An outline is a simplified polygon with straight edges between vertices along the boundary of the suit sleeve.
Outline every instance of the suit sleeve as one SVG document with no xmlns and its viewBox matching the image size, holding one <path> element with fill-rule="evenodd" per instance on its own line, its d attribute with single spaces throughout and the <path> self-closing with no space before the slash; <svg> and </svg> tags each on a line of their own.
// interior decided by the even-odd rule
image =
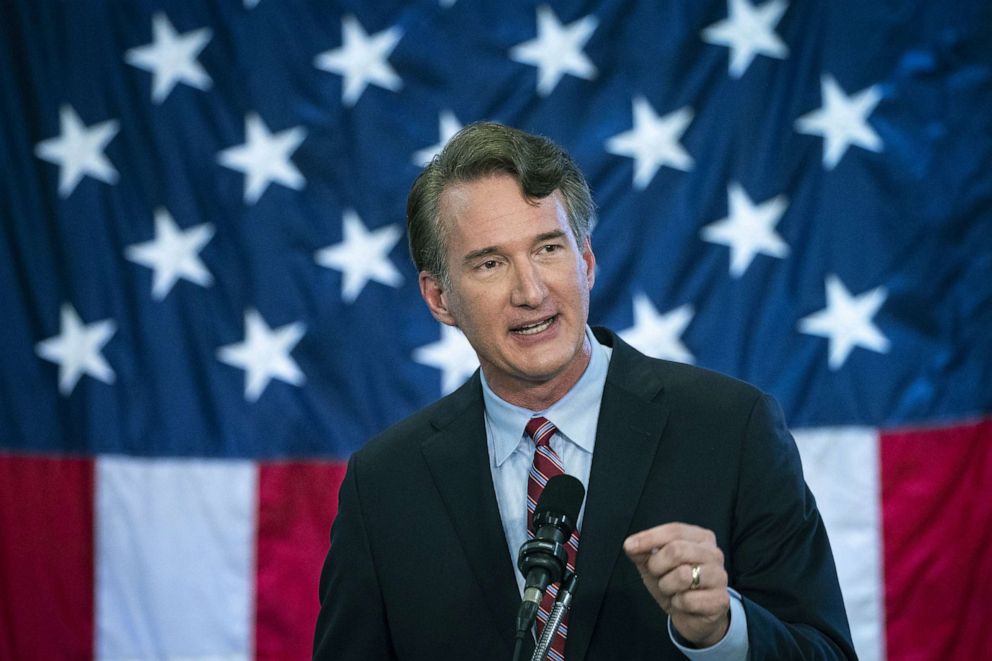
<svg viewBox="0 0 992 661">
<path fill-rule="evenodd" d="M 804 480 L 798 451 L 776 402 L 764 394 L 756 402 L 747 425 L 741 453 L 733 553 L 730 563 L 731 585 L 741 593 L 746 615 L 751 659 L 856 659 L 829 541 L 814 499 Z"/>
<path fill-rule="evenodd" d="M 324 563 L 319 583 L 320 609 L 316 625 L 313 656 L 314 661 L 338 660 L 395 659 L 396 655 L 392 647 L 377 574 L 373 560 L 358 485 L 357 461 L 353 455 L 340 489 L 338 510 L 331 532 L 331 546 Z"/>
</svg>

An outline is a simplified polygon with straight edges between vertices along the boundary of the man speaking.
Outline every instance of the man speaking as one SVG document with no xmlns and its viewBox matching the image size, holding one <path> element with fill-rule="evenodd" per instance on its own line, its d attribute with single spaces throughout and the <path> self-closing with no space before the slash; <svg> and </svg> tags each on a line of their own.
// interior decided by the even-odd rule
<svg viewBox="0 0 992 661">
<path fill-rule="evenodd" d="M 586 325 L 596 263 L 589 236 L 595 210 L 586 181 L 569 156 L 551 141 L 494 123 L 478 123 L 461 130 L 414 182 L 407 205 L 409 239 L 423 298 L 436 320 L 460 329 L 477 352 L 481 368 L 463 387 L 377 436 L 350 458 L 319 588 L 321 607 L 315 634 L 314 659 L 511 659 L 524 580 L 515 563 L 544 484 L 558 474 L 571 474 L 585 486 L 587 494 L 568 545 L 568 561 L 578 578 L 569 614 L 551 642 L 551 659 L 812 659 L 855 658 L 828 539 L 814 501 L 803 480 L 798 453 L 774 400 L 747 384 L 698 368 L 646 357 L 606 330 Z M 533 632 L 527 631 L 523 658 L 529 658 L 547 617 L 548 595 Z"/>
</svg>

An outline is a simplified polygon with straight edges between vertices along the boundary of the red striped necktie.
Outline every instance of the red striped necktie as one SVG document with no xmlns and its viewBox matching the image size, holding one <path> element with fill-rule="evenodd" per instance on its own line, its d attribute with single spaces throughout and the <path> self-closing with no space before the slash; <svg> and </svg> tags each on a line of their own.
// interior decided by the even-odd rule
<svg viewBox="0 0 992 661">
<path fill-rule="evenodd" d="M 527 528 L 528 538 L 533 538 L 532 520 L 536 504 L 548 480 L 553 477 L 564 474 L 564 467 L 559 457 L 550 446 L 550 440 L 557 430 L 553 423 L 542 417 L 537 416 L 530 419 L 525 428 L 525 432 L 532 438 L 536 446 L 532 467 L 529 472 L 527 494 Z M 559 585 L 556 583 L 549 586 L 540 604 L 537 622 L 537 634 L 539 639 L 552 609 Z M 563 661 L 568 619 L 567 614 L 556 633 L 547 657 L 555 661 Z M 574 573 L 579 534 L 577 529 L 572 534 L 566 545 L 568 569 Z"/>
</svg>

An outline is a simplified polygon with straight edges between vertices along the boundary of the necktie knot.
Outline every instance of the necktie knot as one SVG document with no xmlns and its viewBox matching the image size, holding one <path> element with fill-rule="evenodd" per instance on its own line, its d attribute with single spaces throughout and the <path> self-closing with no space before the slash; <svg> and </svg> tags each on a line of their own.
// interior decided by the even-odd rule
<svg viewBox="0 0 992 661">
<path fill-rule="evenodd" d="M 556 430 L 555 425 L 545 418 L 541 416 L 535 416 L 529 420 L 525 428 L 525 431 L 538 447 L 549 447 L 550 440 Z"/>
</svg>

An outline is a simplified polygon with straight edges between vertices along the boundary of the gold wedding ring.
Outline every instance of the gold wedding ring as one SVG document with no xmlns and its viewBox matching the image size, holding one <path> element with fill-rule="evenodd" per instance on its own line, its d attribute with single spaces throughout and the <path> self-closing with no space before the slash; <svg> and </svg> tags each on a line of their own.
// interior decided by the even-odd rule
<svg viewBox="0 0 992 661">
<path fill-rule="evenodd" d="M 694 564 L 691 568 L 691 582 L 689 586 L 689 590 L 694 590 L 698 589 L 700 585 L 701 571 L 701 566 L 698 564 Z"/>
</svg>

